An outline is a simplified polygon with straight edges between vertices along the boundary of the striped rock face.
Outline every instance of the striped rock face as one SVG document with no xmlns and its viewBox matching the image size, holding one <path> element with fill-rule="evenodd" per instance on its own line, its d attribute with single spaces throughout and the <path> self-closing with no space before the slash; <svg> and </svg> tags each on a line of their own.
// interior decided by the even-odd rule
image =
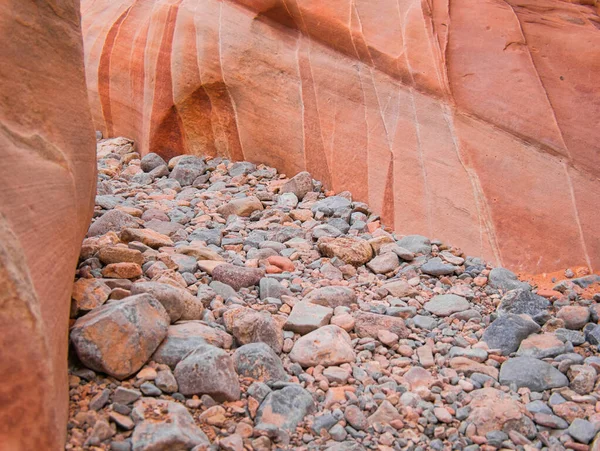
<svg viewBox="0 0 600 451">
<path fill-rule="evenodd" d="M 70 296 L 80 247 L 92 214 L 95 185 L 95 139 L 88 105 L 83 63 L 83 51 L 78 0 L 5 0 L 0 8 L 0 108 L 0 304 L 0 372 L 2 379 L 0 390 L 0 450 L 64 450 L 68 407 L 67 349 Z"/>
<path fill-rule="evenodd" d="M 291 176 L 305 169 L 334 191 L 351 190 L 356 199 L 367 202 L 402 234 L 418 233 L 453 243 L 472 255 L 480 255 L 514 270 L 538 272 L 574 265 L 600 266 L 600 222 L 595 220 L 600 192 L 600 132 L 596 74 L 600 72 L 600 41 L 598 7 L 554 0 L 456 0 L 451 2 L 392 1 L 248 0 L 82 0 L 87 79 L 95 125 L 107 135 L 135 138 L 142 153 L 155 152 L 166 158 L 185 153 L 215 155 L 270 164 Z"/>
</svg>

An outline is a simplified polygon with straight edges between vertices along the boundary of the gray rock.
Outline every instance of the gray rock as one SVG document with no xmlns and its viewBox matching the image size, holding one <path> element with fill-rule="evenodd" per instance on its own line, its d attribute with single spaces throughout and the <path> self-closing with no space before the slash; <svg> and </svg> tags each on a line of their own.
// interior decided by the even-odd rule
<svg viewBox="0 0 600 451">
<path fill-rule="evenodd" d="M 185 155 L 178 160 L 169 177 L 169 178 L 177 180 L 181 186 L 191 186 L 195 179 L 204 173 L 206 169 L 206 165 L 202 158 L 190 155 Z"/>
<path fill-rule="evenodd" d="M 457 312 L 460 312 L 469 309 L 470 303 L 464 297 L 452 294 L 445 295 L 439 295 L 435 296 L 428 302 L 424 306 L 425 310 L 429 311 L 429 312 L 438 316 L 445 317 Z"/>
<path fill-rule="evenodd" d="M 591 285 L 595 283 L 600 283 L 600 276 L 595 274 L 594 274 L 582 277 L 573 279 L 571 279 L 571 282 L 578 286 L 582 288 L 586 288 Z"/>
<path fill-rule="evenodd" d="M 173 393 L 177 392 L 178 388 L 177 382 L 173 374 L 170 369 L 168 370 L 164 370 L 158 371 L 157 376 L 154 382 L 158 388 L 162 391 L 166 393 Z"/>
<path fill-rule="evenodd" d="M 567 431 L 572 438 L 581 443 L 588 444 L 594 437 L 596 433 L 596 426 L 589 421 L 579 418 L 575 418 L 569 426 Z"/>
<path fill-rule="evenodd" d="M 409 235 L 397 241 L 398 246 L 404 248 L 413 253 L 418 254 L 422 254 L 427 255 L 431 254 L 431 244 L 430 240 L 426 237 L 419 235 Z"/>
<path fill-rule="evenodd" d="M 333 309 L 319 305 L 306 302 L 297 302 L 294 306 L 284 326 L 284 330 L 289 330 L 299 334 L 304 335 L 328 324 L 333 314 Z"/>
<path fill-rule="evenodd" d="M 145 382 L 141 384 L 140 389 L 144 395 L 149 396 L 160 396 L 163 392 L 151 382 Z"/>
<path fill-rule="evenodd" d="M 332 413 L 326 412 L 325 414 L 315 417 L 311 427 L 312 431 L 316 434 L 320 434 L 322 429 L 328 431 L 339 421 L 334 417 Z"/>
<path fill-rule="evenodd" d="M 415 315 L 413 319 L 413 322 L 415 326 L 423 329 L 429 330 L 433 330 L 437 325 L 438 321 L 434 318 L 430 316 Z"/>
<path fill-rule="evenodd" d="M 279 381 L 287 381 L 288 377 L 281 360 L 273 350 L 266 343 L 252 343 L 241 346 L 237 349 L 233 356 L 234 365 L 237 373 L 242 376 L 249 377 L 258 381 L 266 382 Z"/>
<path fill-rule="evenodd" d="M 329 286 L 327 287 L 319 288 L 312 291 L 304 298 L 304 301 L 332 308 L 335 308 L 341 306 L 350 306 L 357 303 L 357 296 L 351 288 L 338 286 Z"/>
<path fill-rule="evenodd" d="M 576 331 L 562 328 L 558 328 L 554 333 L 560 340 L 564 342 L 569 342 L 573 344 L 571 345 L 577 346 L 582 345 L 585 341 L 585 337 L 583 333 Z"/>
<path fill-rule="evenodd" d="M 173 325 L 168 328 L 167 336 L 153 354 L 152 359 L 155 362 L 167 365 L 173 369 L 186 355 L 200 346 L 207 343 L 222 348 L 231 348 L 234 339 L 228 334 L 220 329 L 211 327 L 199 321 L 191 321 Z"/>
<path fill-rule="evenodd" d="M 233 177 L 237 177 L 237 176 L 250 174 L 256 170 L 256 166 L 250 162 L 234 162 L 229 170 L 229 174 Z"/>
<path fill-rule="evenodd" d="M 189 304 L 191 310 L 195 305 L 199 311 L 197 318 L 186 318 L 189 319 L 200 319 L 203 308 L 201 302 L 194 296 L 186 290 L 168 284 L 156 282 L 142 282 L 131 285 L 131 292 L 133 295 L 137 294 L 148 293 L 157 299 L 165 308 L 170 317 L 171 322 L 175 322 L 181 318 L 186 308 L 186 304 Z"/>
<path fill-rule="evenodd" d="M 320 212 L 327 216 L 332 216 L 336 212 L 340 210 L 347 209 L 351 208 L 351 202 L 347 199 L 343 197 L 339 196 L 331 196 L 317 202 L 312 206 L 311 210 L 315 213 Z"/>
<path fill-rule="evenodd" d="M 130 389 L 123 387 L 118 387 L 113 394 L 112 401 L 113 403 L 124 404 L 124 405 L 131 404 L 136 401 L 141 397 L 141 391 L 134 389 Z"/>
<path fill-rule="evenodd" d="M 491 287 L 502 290 L 507 291 L 521 288 L 522 289 L 531 289 L 530 285 L 527 283 L 519 281 L 516 275 L 512 272 L 507 269 L 499 267 L 492 269 L 489 275 L 488 279 L 488 283 Z"/>
<path fill-rule="evenodd" d="M 429 260 L 420 268 L 422 272 L 429 275 L 436 276 L 449 275 L 454 273 L 457 267 L 453 265 L 448 263 L 444 263 L 441 258 L 436 257 Z"/>
<path fill-rule="evenodd" d="M 362 445 L 354 441 L 346 441 L 344 442 L 336 443 L 325 448 L 325 451 L 364 451 L 367 449 Z"/>
<path fill-rule="evenodd" d="M 202 344 L 177 364 L 174 373 L 180 392 L 184 395 L 207 394 L 217 401 L 230 401 L 240 399 L 240 387 L 232 359 L 224 350 L 208 344 Z"/>
<path fill-rule="evenodd" d="M 219 281 L 213 280 L 209 285 L 210 288 L 213 289 L 216 294 L 220 296 L 225 300 L 229 299 L 228 298 L 237 296 L 237 291 L 230 286 L 224 283 Z"/>
<path fill-rule="evenodd" d="M 317 226 L 312 229 L 312 237 L 316 240 L 322 237 L 337 237 L 343 234 L 342 232 L 334 226 L 327 224 L 322 224 Z"/>
<path fill-rule="evenodd" d="M 260 279 L 259 286 L 260 299 L 263 300 L 268 297 L 272 298 L 281 299 L 281 295 L 291 295 L 290 290 L 282 285 L 279 281 L 271 277 L 264 277 Z"/>
<path fill-rule="evenodd" d="M 587 326 L 584 328 L 585 338 L 588 342 L 594 345 L 600 345 L 600 325 L 596 324 L 598 325 L 592 325 L 591 327 L 587 327 Z"/>
<path fill-rule="evenodd" d="M 505 356 L 517 350 L 521 342 L 531 334 L 540 331 L 540 326 L 532 320 L 516 315 L 510 314 L 506 314 L 495 320 L 485 331 L 483 335 L 482 340 L 486 342 L 491 349 L 500 349 Z"/>
<path fill-rule="evenodd" d="M 228 285 L 237 291 L 244 287 L 250 287 L 258 284 L 261 278 L 263 278 L 265 274 L 264 270 L 256 268 L 251 268 L 229 264 L 221 264 L 214 268 L 212 275 L 213 280 L 219 281 Z"/>
<path fill-rule="evenodd" d="M 517 357 L 509 359 L 502 364 L 499 377 L 501 385 L 509 385 L 513 383 L 519 388 L 526 387 L 533 391 L 543 391 L 552 388 L 557 388 L 567 386 L 569 382 L 567 377 L 551 365 L 543 361 L 534 358 L 526 357 Z"/>
<path fill-rule="evenodd" d="M 138 228 L 139 224 L 134 217 L 119 210 L 109 210 L 91 224 L 87 235 L 90 237 L 104 235 L 110 231 L 119 232 L 123 229 L 128 228 Z"/>
<path fill-rule="evenodd" d="M 239 345 L 259 342 L 263 342 L 267 344 L 277 353 L 282 352 L 283 342 L 283 331 L 280 323 L 276 321 L 272 315 L 267 312 L 260 312 L 249 308 L 241 307 L 236 307 L 226 311 L 223 315 L 223 320 L 228 331 L 232 333 Z"/>
<path fill-rule="evenodd" d="M 193 418 L 186 408 L 182 405 L 174 402 L 149 398 L 143 398 L 136 403 L 132 416 L 136 424 L 132 437 L 132 443 L 133 451 L 187 450 L 199 445 L 209 446 L 210 442 L 204 433 L 197 427 Z M 159 418 L 153 414 L 158 410 L 162 413 Z"/>
<path fill-rule="evenodd" d="M 84 365 L 96 371 L 103 372 L 119 379 L 123 379 L 137 372 L 147 361 L 168 333 L 169 317 L 161 303 L 147 293 L 135 296 L 130 296 L 118 302 L 114 302 L 98 307 L 76 321 L 71 331 L 71 341 L 79 358 Z"/>
<path fill-rule="evenodd" d="M 272 428 L 278 428 L 286 430 L 291 433 L 304 418 L 307 414 L 312 413 L 315 409 L 315 405 L 313 400 L 311 394 L 300 386 L 301 385 L 289 385 L 280 390 L 269 393 L 260 406 L 257 413 L 255 430 L 272 430 Z"/>
<path fill-rule="evenodd" d="M 140 167 L 143 171 L 147 173 L 161 166 L 168 166 L 164 159 L 155 153 L 148 153 L 141 159 L 140 163 Z"/>
<path fill-rule="evenodd" d="M 553 414 L 552 410 L 547 404 L 540 400 L 536 400 L 531 402 L 526 405 L 526 409 L 533 414 L 540 413 L 549 414 Z"/>
<path fill-rule="evenodd" d="M 502 299 L 502 301 L 498 309 L 498 314 L 505 314 L 509 313 L 514 314 L 525 314 L 531 316 L 535 320 L 545 313 L 550 304 L 548 300 L 538 295 L 533 293 L 528 289 L 521 289 L 510 290 Z"/>
</svg>

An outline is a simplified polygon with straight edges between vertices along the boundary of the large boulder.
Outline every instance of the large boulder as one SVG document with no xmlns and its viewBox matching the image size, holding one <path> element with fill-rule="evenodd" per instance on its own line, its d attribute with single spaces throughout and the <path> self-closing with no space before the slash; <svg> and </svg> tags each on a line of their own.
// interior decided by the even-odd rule
<svg viewBox="0 0 600 451">
<path fill-rule="evenodd" d="M 64 448 L 68 410 L 68 381 L 67 377 L 68 321 L 73 278 L 82 240 L 87 230 L 93 209 L 95 188 L 95 141 L 85 82 L 79 1 L 48 0 L 41 3 L 33 0 L 6 0 L 0 8 L 0 129 L 0 282 L 0 347 L 6 351 L 0 360 L 1 387 L 0 430 L 0 448 L 17 451 L 35 449 L 51 450 Z"/>
<path fill-rule="evenodd" d="M 600 72 L 600 37 L 594 24 L 600 19 L 592 1 L 533 0 L 498 2 L 464 0 L 450 8 L 432 7 L 430 2 L 303 2 L 235 0 L 231 2 L 184 0 L 154 0 L 151 8 L 135 8 L 134 14 L 122 15 L 131 2 L 124 0 L 81 0 L 91 106 L 98 129 L 134 138 L 142 153 L 155 152 L 166 158 L 179 154 L 224 155 L 233 160 L 261 161 L 291 176 L 305 170 L 335 193 L 349 189 L 357 201 L 370 201 L 375 212 L 402 235 L 425 230 L 427 235 L 459 247 L 469 255 L 481 255 L 509 268 L 539 272 L 583 264 L 600 267 L 600 223 L 594 219 L 600 190 L 600 128 L 596 126 L 600 107 L 591 93 L 597 89 L 593 74 Z M 331 200 L 314 206 L 316 214 L 341 215 L 353 208 L 350 201 Z M 432 244 L 412 235 L 398 243 L 413 252 L 429 253 Z M 282 190 L 301 196 L 310 187 L 307 174 L 302 185 L 287 183 Z M 176 14 L 177 24 L 167 20 Z"/>
<path fill-rule="evenodd" d="M 126 298 L 121 301 L 104 305 L 79 318 L 71 330 L 71 340 L 78 356 L 82 363 L 91 369 L 105 373 L 118 379 L 125 379 L 139 370 L 148 360 L 165 337 L 169 326 L 169 316 L 163 305 L 149 294 L 140 294 Z"/>
</svg>

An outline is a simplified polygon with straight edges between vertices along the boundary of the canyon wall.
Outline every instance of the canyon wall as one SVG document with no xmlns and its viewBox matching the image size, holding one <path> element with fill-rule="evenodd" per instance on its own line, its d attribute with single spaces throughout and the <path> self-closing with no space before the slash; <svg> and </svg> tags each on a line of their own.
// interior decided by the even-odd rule
<svg viewBox="0 0 600 451">
<path fill-rule="evenodd" d="M 95 187 L 95 139 L 86 91 L 78 0 L 4 0 L 0 6 L 0 152 L 3 160 L 0 169 L 0 355 L 0 451 L 64 450 L 68 409 L 67 340 L 70 296 L 80 245 L 91 218 Z"/>
<path fill-rule="evenodd" d="M 220 155 L 273 165 L 290 176 L 304 169 L 335 191 L 351 190 L 356 199 L 369 202 L 399 234 L 419 233 L 460 246 L 471 255 L 480 255 L 512 269 L 538 272 L 582 264 L 597 269 L 600 265 L 600 222 L 597 214 L 600 196 L 600 99 L 597 76 L 600 72 L 600 20 L 595 0 L 573 3 L 557 0 L 223 0 L 82 0 L 86 72 L 95 126 L 107 135 L 134 137 L 142 153 L 152 151 L 168 157 L 183 153 Z"/>
</svg>

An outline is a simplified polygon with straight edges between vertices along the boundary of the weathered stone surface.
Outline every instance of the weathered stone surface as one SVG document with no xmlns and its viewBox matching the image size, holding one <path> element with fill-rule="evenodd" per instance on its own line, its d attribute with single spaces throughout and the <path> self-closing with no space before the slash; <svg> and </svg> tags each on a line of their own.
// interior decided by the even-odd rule
<svg viewBox="0 0 600 451">
<path fill-rule="evenodd" d="M 336 257 L 348 264 L 355 266 L 359 266 L 367 263 L 373 257 L 373 251 L 371 245 L 365 240 L 353 237 L 344 236 L 336 238 L 325 237 L 318 239 L 318 249 L 325 257 Z"/>
<path fill-rule="evenodd" d="M 173 323 L 179 320 L 197 320 L 201 318 L 203 308 L 201 300 L 194 296 L 186 290 L 182 288 L 178 288 L 172 285 L 156 282 L 139 282 L 132 285 L 131 290 L 131 294 L 149 293 L 159 301 L 166 309 Z"/>
<path fill-rule="evenodd" d="M 282 185 L 280 189 L 280 193 L 292 193 L 296 195 L 298 199 L 302 200 L 307 193 L 313 189 L 313 183 L 311 174 L 305 171 L 301 171 Z"/>
<path fill-rule="evenodd" d="M 261 279 L 265 276 L 264 270 L 261 269 L 238 266 L 230 264 L 223 264 L 215 267 L 212 271 L 213 279 L 229 285 L 237 291 L 244 287 L 250 287 L 258 284 Z"/>
<path fill-rule="evenodd" d="M 518 402 L 513 399 L 507 394 L 499 390 L 492 388 L 482 388 L 471 393 L 472 399 L 470 405 L 471 411 L 468 419 L 476 425 L 478 434 L 482 436 L 492 431 L 497 431 L 502 430 L 505 424 L 510 421 L 520 419 L 525 411 L 524 407 Z"/>
<path fill-rule="evenodd" d="M 359 337 L 368 337 L 377 338 L 379 330 L 386 330 L 395 334 L 402 338 L 406 338 L 409 333 L 402 318 L 359 311 L 356 315 L 355 331 Z"/>
<path fill-rule="evenodd" d="M 319 305 L 306 302 L 297 302 L 294 306 L 284 326 L 284 330 L 289 330 L 302 335 L 306 334 L 328 324 L 333 314 L 333 309 Z"/>
<path fill-rule="evenodd" d="M 256 425 L 255 429 L 260 430 L 262 429 L 269 430 L 274 427 L 283 429 L 289 432 L 293 432 L 298 424 L 302 421 L 307 414 L 315 411 L 315 405 L 310 393 L 298 385 L 289 385 L 280 390 L 269 393 L 261 404 L 256 417 Z"/>
<path fill-rule="evenodd" d="M 102 215 L 91 224 L 88 231 L 88 237 L 96 236 L 105 234 L 110 231 L 119 232 L 125 228 L 133 228 L 138 227 L 138 224 L 134 217 L 118 210 L 110 210 Z"/>
<path fill-rule="evenodd" d="M 551 365 L 543 361 L 534 358 L 526 357 L 518 357 L 509 359 L 502 364 L 500 371 L 500 384 L 507 385 L 514 383 L 519 388 L 526 387 L 533 391 L 541 391 L 553 388 L 558 388 L 568 385 L 569 381 L 565 375 Z"/>
<path fill-rule="evenodd" d="M 347 287 L 332 286 L 328 287 L 324 287 L 313 290 L 304 298 L 304 301 L 332 308 L 335 308 L 341 306 L 348 306 L 348 307 L 357 302 L 357 297 L 353 290 Z"/>
<path fill-rule="evenodd" d="M 180 361 L 175 368 L 174 375 L 177 381 L 180 393 L 185 395 L 202 394 L 207 394 L 216 400 L 223 401 L 236 400 L 240 398 L 240 387 L 234 367 L 232 358 L 226 352 L 219 348 L 208 344 L 202 344 Z"/>
<path fill-rule="evenodd" d="M 183 449 L 188 450 L 198 445 L 210 445 L 208 438 L 195 423 L 192 416 L 183 405 L 174 402 L 146 397 L 136 402 L 132 415 L 136 424 L 132 437 L 132 451 L 152 451 Z M 160 416 L 156 416 L 156 412 L 161 412 Z"/>
<path fill-rule="evenodd" d="M 127 298 L 121 301 L 101 306 L 77 320 L 71 331 L 71 340 L 79 358 L 85 365 L 94 370 L 106 373 L 118 379 L 123 379 L 138 371 L 149 358 L 166 336 L 169 323 L 169 317 L 163 306 L 149 294 L 142 294 Z"/>
<path fill-rule="evenodd" d="M 150 229 L 141 229 L 125 228 L 121 233 L 120 237 L 124 242 L 139 241 L 148 246 L 157 249 L 163 246 L 171 246 L 175 243 L 167 236 Z"/>
<path fill-rule="evenodd" d="M 153 354 L 152 359 L 159 363 L 165 364 L 173 368 L 189 353 L 201 345 L 207 343 L 222 348 L 227 349 L 231 348 L 234 339 L 228 334 L 220 329 L 211 327 L 199 321 L 187 321 L 169 326 L 166 337 Z"/>
<path fill-rule="evenodd" d="M 78 279 L 73 285 L 73 290 L 71 296 L 72 300 L 71 311 L 71 316 L 75 316 L 79 313 L 84 312 L 88 312 L 93 309 L 102 305 L 109 297 L 111 290 L 105 283 L 97 279 Z"/>
<path fill-rule="evenodd" d="M 337 326 L 333 325 L 329 325 L 316 330 L 298 339 L 289 355 L 291 360 L 298 363 L 304 367 L 308 367 L 317 365 L 330 366 L 354 361 L 355 354 L 351 344 L 350 336 L 344 330 Z"/>
<path fill-rule="evenodd" d="M 495 320 L 485 331 L 482 338 L 491 349 L 500 349 L 505 356 L 517 350 L 521 342 L 531 334 L 540 330 L 540 326 L 533 321 L 522 316 L 511 314 L 506 314 Z"/>
<path fill-rule="evenodd" d="M 509 313 L 518 315 L 525 314 L 530 316 L 535 319 L 539 317 L 545 313 L 550 304 L 548 300 L 538 295 L 533 293 L 528 289 L 519 288 L 509 291 L 502 299 L 502 301 L 498 309 L 498 313 L 502 314 Z"/>
<path fill-rule="evenodd" d="M 288 377 L 286 373 L 280 358 L 277 355 L 266 343 L 252 343 L 241 346 L 237 349 L 233 355 L 233 359 L 236 372 L 242 376 L 251 378 L 262 382 L 287 381 Z"/>
<path fill-rule="evenodd" d="M 449 316 L 454 313 L 466 310 L 470 307 L 469 303 L 464 297 L 451 294 L 439 295 L 434 297 L 423 306 L 426 310 L 438 316 L 444 317 Z"/>
<path fill-rule="evenodd" d="M 267 344 L 277 353 L 281 352 L 283 344 L 283 332 L 281 326 L 275 321 L 271 315 L 266 312 L 259 312 L 249 308 L 240 307 L 231 309 L 225 312 L 223 317 L 226 328 L 230 331 L 240 345 L 259 342 L 263 342 Z"/>
<path fill-rule="evenodd" d="M 334 191 L 350 190 L 358 201 L 369 201 L 376 212 L 403 234 L 421 232 L 459 246 L 471 255 L 485 255 L 508 267 L 538 272 L 586 262 L 586 254 L 594 267 L 599 265 L 598 227 L 593 206 L 600 190 L 597 184 L 600 134 L 595 122 L 599 107 L 591 95 L 596 86 L 588 74 L 600 72 L 600 40 L 595 25 L 599 12 L 592 6 L 553 0 L 499 3 L 465 0 L 449 9 L 424 3 L 367 2 L 363 4 L 303 2 L 292 7 L 284 1 L 261 2 L 237 1 L 225 4 L 212 0 L 198 6 L 197 1 L 157 1 L 153 8 L 134 8 L 135 14 L 122 15 L 128 2 L 82 0 L 82 8 L 90 101 L 97 128 L 108 134 L 134 137 L 142 153 L 155 152 L 166 158 L 180 153 L 226 155 L 233 159 L 267 162 L 290 176 L 306 170 Z M 561 240 L 549 240 L 544 236 L 560 236 Z M 176 15 L 178 23 L 166 19 Z"/>
<path fill-rule="evenodd" d="M 251 197 L 247 197 L 233 200 L 224 205 L 217 210 L 219 214 L 226 218 L 230 215 L 235 215 L 245 217 L 250 216 L 251 213 L 257 210 L 262 210 L 263 208 L 262 204 L 259 199 L 253 196 L 249 196 Z"/>
</svg>

